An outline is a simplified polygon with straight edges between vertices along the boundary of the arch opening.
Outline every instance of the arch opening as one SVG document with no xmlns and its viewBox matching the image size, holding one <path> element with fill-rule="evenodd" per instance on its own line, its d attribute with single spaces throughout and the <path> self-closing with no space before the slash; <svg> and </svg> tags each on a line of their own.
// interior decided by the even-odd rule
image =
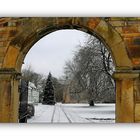
<svg viewBox="0 0 140 140">
<path fill-rule="evenodd" d="M 30 54 L 31 49 L 29 52 Z"/>
</svg>

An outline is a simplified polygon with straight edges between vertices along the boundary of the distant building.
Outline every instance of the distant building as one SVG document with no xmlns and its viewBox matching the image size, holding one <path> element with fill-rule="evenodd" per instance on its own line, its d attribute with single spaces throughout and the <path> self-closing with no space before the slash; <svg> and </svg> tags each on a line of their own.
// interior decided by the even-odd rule
<svg viewBox="0 0 140 140">
<path fill-rule="evenodd" d="M 86 91 L 78 91 L 80 90 L 75 88 L 76 86 L 76 85 L 75 81 L 69 81 L 65 86 L 64 90 L 63 91 L 63 103 L 88 103 L 88 94 L 87 96 Z"/>
<path fill-rule="evenodd" d="M 28 103 L 35 103 L 33 104 L 39 103 L 39 92 L 37 88 L 33 83 L 29 82 L 28 89 Z"/>
</svg>

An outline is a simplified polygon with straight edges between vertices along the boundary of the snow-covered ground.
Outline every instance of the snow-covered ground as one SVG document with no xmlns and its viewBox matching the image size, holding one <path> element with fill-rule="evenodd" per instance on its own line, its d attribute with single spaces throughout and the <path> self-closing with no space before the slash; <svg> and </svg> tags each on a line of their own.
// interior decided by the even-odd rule
<svg viewBox="0 0 140 140">
<path fill-rule="evenodd" d="M 93 107 L 91 107 L 87 104 L 66 104 L 58 103 L 54 106 L 55 105 L 45 105 L 39 104 L 35 106 L 35 116 L 31 117 L 33 118 L 28 119 L 28 123 L 115 123 L 115 104 L 95 104 L 95 106 Z"/>
</svg>

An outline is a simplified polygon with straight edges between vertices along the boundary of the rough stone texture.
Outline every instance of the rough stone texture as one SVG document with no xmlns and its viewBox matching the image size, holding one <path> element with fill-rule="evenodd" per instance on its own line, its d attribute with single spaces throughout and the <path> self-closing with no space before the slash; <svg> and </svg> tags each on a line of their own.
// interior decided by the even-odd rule
<svg viewBox="0 0 140 140">
<path fill-rule="evenodd" d="M 120 34 L 122 37 L 124 41 L 125 42 L 129 57 L 130 57 L 132 64 L 133 62 L 133 66 L 135 69 L 139 69 L 140 65 L 140 43 L 139 39 L 140 35 L 140 18 L 134 17 L 136 18 L 111 18 L 109 22 Z"/>
<path fill-rule="evenodd" d="M 133 99 L 134 101 L 133 90 L 133 82 L 130 78 L 130 80 L 125 80 L 117 81 L 116 84 L 117 88 L 116 95 L 117 93 L 116 100 L 117 98 L 116 107 L 116 121 L 119 122 L 134 122 L 134 104 Z"/>
<path fill-rule="evenodd" d="M 18 82 L 20 82 L 16 79 L 17 75 L 16 77 L 16 72 L 14 72 L 11 68 L 10 70 L 0 71 L 0 122 L 18 122 L 18 113 L 19 101 L 18 86 Z"/>
<path fill-rule="evenodd" d="M 33 17 L 4 17 L 0 19 L 0 122 L 18 122 L 18 82 L 17 77 L 12 75 L 17 75 L 21 70 L 22 63 L 26 55 L 31 47 L 40 39 L 46 35 L 54 31 L 62 29 L 75 29 L 83 31 L 93 35 L 99 38 L 105 45 L 111 53 L 116 67 L 116 71 L 121 73 L 115 75 L 116 83 L 116 122 L 140 122 L 140 117 L 139 113 L 140 107 L 139 105 L 137 105 L 140 100 L 138 96 L 140 93 L 139 87 L 140 83 L 139 79 L 140 67 L 140 18 L 115 17 L 105 17 L 103 18 L 93 17 Z"/>
<path fill-rule="evenodd" d="M 135 107 L 136 103 L 135 101 L 136 93 L 136 89 L 139 94 L 140 92 L 137 90 L 138 86 L 137 84 L 140 83 L 137 81 L 139 77 L 139 72 L 129 71 L 125 71 L 123 72 L 115 72 L 113 76 L 116 81 L 116 122 L 126 122 L 124 123 L 132 122 L 130 123 L 135 122 Z"/>
<path fill-rule="evenodd" d="M 135 122 L 140 122 L 140 103 L 136 103 L 135 108 Z"/>
</svg>

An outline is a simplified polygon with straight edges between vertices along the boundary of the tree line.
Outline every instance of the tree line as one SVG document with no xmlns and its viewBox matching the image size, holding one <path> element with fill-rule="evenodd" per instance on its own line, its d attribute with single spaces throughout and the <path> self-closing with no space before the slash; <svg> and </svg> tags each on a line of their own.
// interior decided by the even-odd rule
<svg viewBox="0 0 140 140">
<path fill-rule="evenodd" d="M 56 99 L 57 102 L 63 102 L 63 93 L 66 87 L 69 88 L 69 95 L 73 98 L 75 98 L 79 103 L 82 97 L 87 101 L 88 101 L 90 105 L 94 105 L 95 102 L 115 102 L 115 84 L 113 78 L 112 80 L 112 75 L 114 71 L 114 66 L 113 61 L 111 57 L 111 54 L 100 40 L 92 36 L 88 35 L 84 44 L 82 45 L 80 44 L 76 47 L 78 48 L 76 52 L 74 52 L 74 56 L 72 60 L 68 60 L 65 64 L 63 77 L 60 78 L 62 79 L 58 79 L 54 77 L 52 79 L 54 87 Z M 43 90 L 45 87 L 46 80 L 47 78 L 43 75 L 36 73 L 30 66 L 25 69 L 22 70 L 22 74 L 24 79 L 29 80 L 29 81 L 34 83 L 37 88 L 41 90 L 40 94 L 42 98 L 43 95 Z"/>
</svg>

